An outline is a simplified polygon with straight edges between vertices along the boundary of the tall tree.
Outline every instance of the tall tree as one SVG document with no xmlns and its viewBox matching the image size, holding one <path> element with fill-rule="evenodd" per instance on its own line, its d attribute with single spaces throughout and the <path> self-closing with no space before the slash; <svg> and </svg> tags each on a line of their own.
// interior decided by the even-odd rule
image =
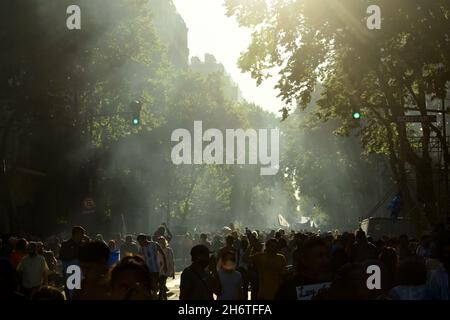
<svg viewBox="0 0 450 320">
<path fill-rule="evenodd" d="M 408 126 L 396 120 L 398 116 L 404 115 L 408 107 L 415 109 L 421 115 L 427 115 L 427 96 L 442 98 L 447 94 L 446 85 L 450 79 L 449 50 L 450 4 L 444 0 L 389 1 L 381 0 L 376 3 L 382 10 L 381 30 L 368 30 L 367 25 L 367 8 L 374 2 L 366 0 L 341 1 L 321 0 L 277 0 L 269 2 L 264 0 L 226 0 L 228 15 L 236 17 L 241 25 L 252 28 L 253 32 L 251 44 L 239 61 L 242 70 L 250 72 L 259 83 L 269 76 L 272 70 L 279 70 L 279 79 L 277 87 L 283 100 L 288 104 L 296 104 L 300 107 L 306 107 L 318 82 L 324 83 L 324 90 L 318 104 L 317 116 L 322 119 L 339 118 L 342 123 L 342 132 L 347 133 L 353 128 L 361 131 L 364 145 L 372 152 L 388 154 L 399 188 L 404 194 L 411 206 L 415 206 L 410 195 L 406 177 L 407 165 L 412 167 L 416 175 L 416 198 L 425 205 L 425 211 L 430 221 L 437 221 L 436 192 L 433 180 L 433 168 L 429 146 L 433 134 L 446 146 L 438 126 L 427 122 L 421 124 L 420 152 L 416 152 L 408 132 Z M 365 120 L 358 123 L 352 122 L 351 113 L 356 110 L 361 111 Z M 445 158 L 449 158 L 448 149 L 444 148 Z"/>
</svg>

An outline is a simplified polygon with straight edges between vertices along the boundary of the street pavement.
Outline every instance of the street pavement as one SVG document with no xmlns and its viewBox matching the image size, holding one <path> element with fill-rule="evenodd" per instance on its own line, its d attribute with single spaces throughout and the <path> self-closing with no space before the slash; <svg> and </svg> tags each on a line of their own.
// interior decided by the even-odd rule
<svg viewBox="0 0 450 320">
<path fill-rule="evenodd" d="M 171 278 L 168 278 L 166 284 L 169 290 L 174 293 L 169 298 L 168 296 L 168 300 L 179 300 L 179 296 L 180 290 L 179 291 L 180 284 L 180 280 L 181 272 L 176 272 L 175 275 L 175 279 Z"/>
</svg>

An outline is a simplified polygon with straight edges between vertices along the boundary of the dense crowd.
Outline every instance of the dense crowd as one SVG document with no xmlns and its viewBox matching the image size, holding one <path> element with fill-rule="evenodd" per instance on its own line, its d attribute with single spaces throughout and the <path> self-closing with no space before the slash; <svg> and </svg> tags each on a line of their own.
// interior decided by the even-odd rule
<svg viewBox="0 0 450 320">
<path fill-rule="evenodd" d="M 240 230 L 231 226 L 215 232 L 190 235 L 173 236 L 166 224 L 162 224 L 152 235 L 142 234 L 118 235 L 106 242 L 100 233 L 90 238 L 82 226 L 74 226 L 69 240 L 61 241 L 55 236 L 44 242 L 17 237 L 4 237 L 0 242 L 0 299 L 65 300 L 102 300 L 109 299 L 120 300 L 153 299 L 166 300 L 175 294 L 167 288 L 167 279 L 175 277 L 176 271 L 181 271 L 179 299 L 184 300 L 293 300 L 302 299 L 329 300 L 344 299 L 361 300 L 382 299 L 405 300 L 448 300 L 450 296 L 449 281 L 450 259 L 450 233 L 442 227 L 437 227 L 430 235 L 424 235 L 419 239 L 410 239 L 405 235 L 372 240 L 360 228 L 354 232 L 330 232 L 326 233 L 288 230 Z M 68 268 L 74 265 L 79 266 L 82 276 L 80 289 L 67 287 L 69 275 Z M 368 266 L 377 266 L 380 271 L 380 287 L 368 287 Z"/>
</svg>

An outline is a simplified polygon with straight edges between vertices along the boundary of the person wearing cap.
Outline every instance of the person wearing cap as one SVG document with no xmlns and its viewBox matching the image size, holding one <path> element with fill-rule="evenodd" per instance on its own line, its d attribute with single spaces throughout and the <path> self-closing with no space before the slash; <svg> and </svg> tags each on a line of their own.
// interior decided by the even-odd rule
<svg viewBox="0 0 450 320">
<path fill-rule="evenodd" d="M 220 287 L 214 266 L 210 262 L 210 250 L 204 245 L 196 245 L 191 250 L 192 263 L 189 267 L 185 268 L 181 275 L 180 290 L 180 300 L 214 300 L 214 294 L 219 295 L 220 293 Z M 211 271 L 206 268 L 210 267 Z"/>
</svg>

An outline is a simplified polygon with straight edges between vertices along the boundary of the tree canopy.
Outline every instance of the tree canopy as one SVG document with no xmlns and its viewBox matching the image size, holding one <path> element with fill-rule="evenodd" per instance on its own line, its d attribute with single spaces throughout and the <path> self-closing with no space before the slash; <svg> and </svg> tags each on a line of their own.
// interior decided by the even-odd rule
<svg viewBox="0 0 450 320">
<path fill-rule="evenodd" d="M 412 208 L 418 202 L 425 204 L 425 211 L 431 221 L 437 222 L 437 183 L 434 177 L 436 172 L 430 152 L 430 145 L 435 138 L 443 145 L 443 152 L 447 165 L 449 159 L 448 147 L 441 133 L 442 122 L 437 124 L 423 122 L 419 125 L 410 125 L 397 121 L 397 117 L 412 111 L 423 116 L 429 115 L 429 106 L 437 99 L 446 99 L 450 77 L 449 54 L 450 4 L 445 0 L 389 1 L 380 0 L 375 3 L 381 8 L 381 29 L 369 30 L 366 24 L 368 17 L 367 8 L 374 3 L 364 0 L 344 1 L 312 0 L 264 1 L 226 0 L 228 15 L 236 17 L 240 24 L 253 30 L 252 41 L 247 50 L 242 55 L 239 62 L 241 69 L 251 73 L 258 83 L 275 74 L 279 77 L 277 88 L 282 99 L 287 103 L 299 108 L 306 108 L 319 83 L 322 87 L 315 111 L 316 121 L 338 119 L 341 124 L 338 133 L 346 135 L 356 131 L 361 137 L 361 141 L 367 152 L 388 155 L 399 190 L 404 193 Z M 410 169 L 414 172 L 416 193 L 410 196 L 407 173 Z M 356 122 L 351 116 L 353 112 L 360 112 L 362 119 Z M 282 112 L 287 117 L 287 107 Z"/>
</svg>

